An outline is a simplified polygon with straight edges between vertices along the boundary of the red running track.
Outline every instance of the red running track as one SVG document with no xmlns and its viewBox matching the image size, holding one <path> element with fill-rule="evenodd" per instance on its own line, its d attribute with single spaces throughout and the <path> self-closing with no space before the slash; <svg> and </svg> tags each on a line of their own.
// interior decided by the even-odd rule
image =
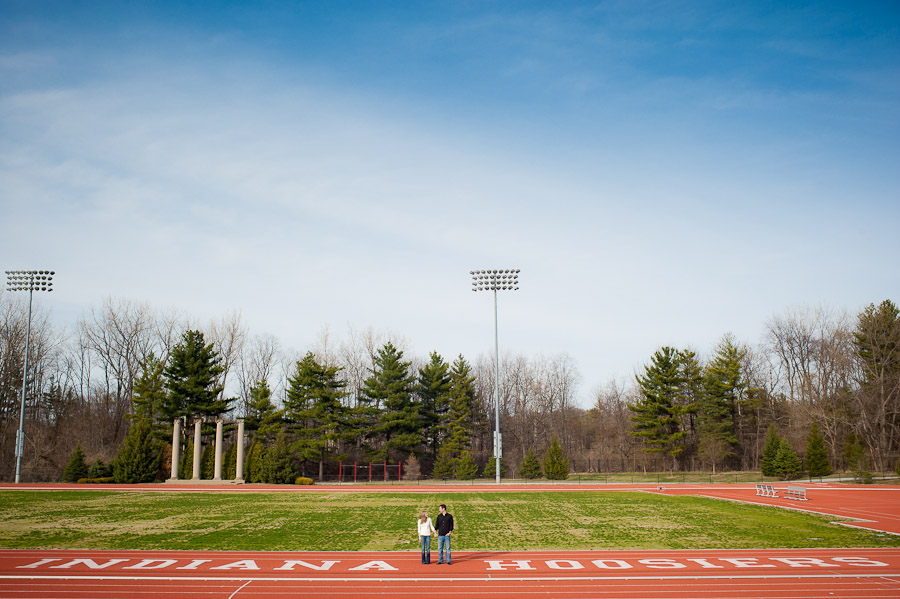
<svg viewBox="0 0 900 599">
<path fill-rule="evenodd" d="M 0 550 L 0 597 L 63 599 L 156 597 L 160 598 L 267 599 L 302 596 L 310 598 L 387 596 L 391 597 L 420 596 L 443 598 L 466 596 L 491 598 L 526 597 L 665 597 L 669 599 L 704 597 L 900 597 L 900 549 L 816 549 L 806 550 L 586 551 L 570 552 L 548 551 L 475 553 L 455 552 L 453 565 L 422 565 L 418 552 L 234 552 L 38 550 Z"/>
<path fill-rule="evenodd" d="M 900 597 L 900 549 L 805 549 L 799 550 L 504 552 L 455 552 L 453 565 L 421 565 L 418 552 L 344 553 L 306 552 L 189 552 L 0 550 L 0 598 L 56 599 L 145 598 L 275 599 L 283 597 L 436 597 L 511 598 L 515 597 L 612 598 L 663 597 L 667 599 L 749 597 L 771 598 Z M 849 524 L 900 535 L 900 487 L 808 485 L 809 502 L 755 496 L 755 485 L 680 485 L 662 488 L 655 486 L 558 485 L 433 487 L 328 487 L 328 491 L 414 492 L 499 491 L 593 491 L 634 490 L 670 494 L 693 494 L 831 514 L 838 520 L 862 519 Z M 156 485 L 126 489 L 162 491 L 297 491 L 297 487 Z M 41 489 L 70 487 L 40 485 Z"/>
</svg>

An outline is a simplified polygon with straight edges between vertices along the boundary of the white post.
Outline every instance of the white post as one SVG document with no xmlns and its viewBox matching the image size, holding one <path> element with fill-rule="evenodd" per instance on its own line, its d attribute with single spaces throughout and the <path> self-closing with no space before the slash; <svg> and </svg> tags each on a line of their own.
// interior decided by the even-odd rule
<svg viewBox="0 0 900 599">
<path fill-rule="evenodd" d="M 171 475 L 169 480 L 173 481 L 178 480 L 180 456 L 180 442 L 181 432 L 180 428 L 181 422 L 181 418 L 175 418 L 173 426 L 172 448 L 171 471 Z"/>
<path fill-rule="evenodd" d="M 222 461 L 223 453 L 222 449 L 223 441 L 223 422 L 220 417 L 216 422 L 215 458 L 214 467 L 214 480 L 218 481 L 222 481 Z"/>
<path fill-rule="evenodd" d="M 201 428 L 202 422 L 199 418 L 195 420 L 194 443 L 193 468 L 192 480 L 200 480 L 201 450 Z"/>
<path fill-rule="evenodd" d="M 243 483 L 244 449 L 244 420 L 240 419 L 238 422 L 237 442 L 236 463 L 236 473 L 235 482 L 239 483 Z"/>
</svg>

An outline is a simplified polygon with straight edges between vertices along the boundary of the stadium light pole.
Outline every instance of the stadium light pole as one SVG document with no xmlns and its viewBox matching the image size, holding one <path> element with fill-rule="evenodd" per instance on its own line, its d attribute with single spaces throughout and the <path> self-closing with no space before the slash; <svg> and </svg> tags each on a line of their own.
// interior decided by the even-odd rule
<svg viewBox="0 0 900 599">
<path fill-rule="evenodd" d="M 52 292 L 52 279 L 55 272 L 43 270 L 15 270 L 5 272 L 7 276 L 7 291 L 29 291 L 28 317 L 27 321 L 25 354 L 21 395 L 19 426 L 16 438 L 16 465 L 15 484 L 21 483 L 21 466 L 24 449 L 24 416 L 30 342 L 30 329 L 32 313 L 33 291 L 45 291 Z"/>
<path fill-rule="evenodd" d="M 501 481 L 502 440 L 500 435 L 499 418 L 500 393 L 499 389 L 500 371 L 498 329 L 498 312 L 497 291 L 506 290 L 514 291 L 518 289 L 518 269 L 507 269 L 505 270 L 481 270 L 471 271 L 473 291 L 493 291 L 494 301 L 495 365 L 495 419 L 494 442 L 494 453 L 496 473 L 496 482 L 498 485 Z"/>
</svg>

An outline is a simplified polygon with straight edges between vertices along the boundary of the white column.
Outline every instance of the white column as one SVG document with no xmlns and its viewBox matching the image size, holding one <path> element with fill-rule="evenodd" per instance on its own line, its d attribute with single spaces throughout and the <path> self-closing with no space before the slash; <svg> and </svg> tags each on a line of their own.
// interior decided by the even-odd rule
<svg viewBox="0 0 900 599">
<path fill-rule="evenodd" d="M 223 441 L 223 422 L 220 417 L 216 422 L 215 456 L 214 467 L 214 480 L 218 481 L 222 481 L 222 471 L 223 453 L 222 449 Z"/>
<path fill-rule="evenodd" d="M 169 480 L 178 480 L 180 456 L 181 418 L 174 419 L 173 429 L 172 446 L 171 471 L 171 475 Z"/>
<path fill-rule="evenodd" d="M 238 420 L 237 442 L 236 463 L 236 473 L 235 482 L 239 483 L 243 483 L 244 449 L 244 419 Z"/>
<path fill-rule="evenodd" d="M 201 458 L 201 428 L 202 422 L 199 418 L 195 420 L 194 443 L 193 468 L 192 480 L 200 480 Z"/>
</svg>

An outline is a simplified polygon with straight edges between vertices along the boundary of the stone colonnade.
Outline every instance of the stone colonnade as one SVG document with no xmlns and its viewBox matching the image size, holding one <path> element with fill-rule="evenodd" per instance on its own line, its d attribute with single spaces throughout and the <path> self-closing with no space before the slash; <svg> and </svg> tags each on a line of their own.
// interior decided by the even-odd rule
<svg viewBox="0 0 900 599">
<path fill-rule="evenodd" d="M 180 460 L 180 450 L 182 417 L 174 420 L 173 426 L 171 475 L 169 482 L 179 481 L 178 475 Z M 222 481 L 223 453 L 223 419 L 216 419 L 214 476 L 213 481 Z M 194 419 L 193 471 L 192 481 L 200 481 L 201 443 L 201 433 L 202 419 Z M 235 483 L 243 483 L 244 439 L 244 422 L 241 418 L 238 422 L 237 442 L 236 469 Z"/>
</svg>

